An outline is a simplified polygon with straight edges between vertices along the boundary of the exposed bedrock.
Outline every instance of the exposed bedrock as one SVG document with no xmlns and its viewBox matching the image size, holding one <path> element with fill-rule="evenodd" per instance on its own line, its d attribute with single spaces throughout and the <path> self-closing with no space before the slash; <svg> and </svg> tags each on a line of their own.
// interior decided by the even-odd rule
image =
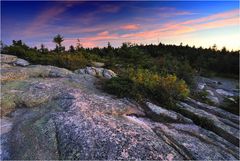
<svg viewBox="0 0 240 161">
<path fill-rule="evenodd" d="M 1 131 L 1 149 L 0 153 L 1 159 L 36 160 L 57 160 L 61 159 L 68 160 L 104 160 L 108 159 L 115 160 L 121 159 L 162 160 L 181 160 L 185 159 L 210 160 L 234 160 L 239 159 L 239 134 L 239 117 L 216 107 L 212 106 L 190 99 L 178 103 L 175 109 L 170 110 L 165 107 L 161 107 L 148 102 L 146 107 L 143 108 L 135 102 L 125 99 L 119 99 L 103 92 L 94 86 L 99 79 L 92 74 L 77 72 L 74 73 L 66 69 L 51 66 L 35 65 L 18 65 L 16 62 L 18 58 L 13 56 L 1 55 Z"/>
</svg>

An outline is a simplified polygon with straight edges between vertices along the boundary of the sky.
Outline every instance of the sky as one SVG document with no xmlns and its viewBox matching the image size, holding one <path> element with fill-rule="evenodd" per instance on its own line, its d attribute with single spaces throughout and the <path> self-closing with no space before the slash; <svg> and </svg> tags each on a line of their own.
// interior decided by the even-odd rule
<svg viewBox="0 0 240 161">
<path fill-rule="evenodd" d="M 68 48 L 70 44 L 76 46 L 78 38 L 84 47 L 101 47 L 106 46 L 109 41 L 112 46 L 118 47 L 124 42 L 129 42 L 141 44 L 158 44 L 159 42 L 167 44 L 174 44 L 179 45 L 182 41 L 183 45 L 200 46 L 207 48 L 216 44 L 220 50 L 223 46 L 230 50 L 240 50 L 239 3 L 238 1 L 144 1 L 102 1 L 43 1 L 1 1 L 1 40 L 8 45 L 12 43 L 12 40 L 21 40 L 31 47 L 43 45 L 53 49 L 56 45 L 51 41 L 56 34 L 61 34 L 64 38 L 63 44 Z"/>
</svg>

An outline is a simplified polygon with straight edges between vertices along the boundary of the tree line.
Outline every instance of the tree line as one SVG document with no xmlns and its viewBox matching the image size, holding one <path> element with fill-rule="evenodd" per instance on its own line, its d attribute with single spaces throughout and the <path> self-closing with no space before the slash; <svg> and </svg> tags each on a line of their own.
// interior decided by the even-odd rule
<svg viewBox="0 0 240 161">
<path fill-rule="evenodd" d="M 36 47 L 31 48 L 20 40 L 13 40 L 12 44 L 8 46 L 1 43 L 1 53 L 17 55 L 20 57 L 26 58 L 34 63 L 51 64 L 52 57 L 59 59 L 62 57 L 68 57 L 68 63 L 64 62 L 62 63 L 53 63 L 52 65 L 73 69 L 76 67 L 90 65 L 89 61 L 104 61 L 109 67 L 113 67 L 117 64 L 121 64 L 123 66 L 140 66 L 144 68 L 154 68 L 160 70 L 161 72 L 174 73 L 177 69 L 180 70 L 184 66 L 186 68 L 190 68 L 200 75 L 208 74 L 209 75 L 214 74 L 237 77 L 239 70 L 239 51 L 228 51 L 225 47 L 221 50 L 217 50 L 216 44 L 209 48 L 208 48 L 184 46 L 181 43 L 179 46 L 175 45 L 167 45 L 160 43 L 156 45 L 152 44 L 148 45 L 139 44 L 123 43 L 122 46 L 115 48 L 108 42 L 107 46 L 102 48 L 97 47 L 91 48 L 83 48 L 79 39 L 77 40 L 75 48 L 72 44 L 67 51 L 62 44 L 64 37 L 59 34 L 53 38 L 53 41 L 56 45 L 55 49 L 50 50 L 42 44 L 39 49 Z M 76 65 L 70 62 L 71 57 L 85 59 Z"/>
<path fill-rule="evenodd" d="M 155 103 L 169 107 L 174 106 L 175 101 L 187 98 L 191 92 L 191 96 L 208 101 L 201 93 L 196 93 L 194 89 L 196 88 L 195 80 L 195 76 L 199 75 L 208 76 L 225 76 L 238 78 L 239 68 L 239 51 L 229 51 L 224 48 L 221 50 L 217 50 L 216 45 L 208 49 L 179 45 L 168 45 L 160 43 L 156 45 L 152 44 L 148 45 L 127 43 L 123 43 L 120 47 L 114 47 L 108 42 L 107 46 L 102 48 L 97 47 L 91 48 L 84 48 L 78 38 L 77 43 L 75 48 L 72 44 L 67 51 L 62 44 L 64 37 L 58 34 L 53 38 L 53 42 L 57 45 L 54 49 L 50 50 L 42 44 L 40 48 L 28 46 L 20 40 L 13 40 L 12 45 L 5 45 L 1 44 L 1 53 L 6 54 L 11 54 L 27 60 L 34 64 L 51 65 L 66 68 L 70 70 L 74 70 L 88 66 L 92 66 L 94 61 L 105 63 L 104 67 L 112 70 L 118 74 L 118 77 L 105 81 L 102 88 L 109 93 L 114 94 L 120 97 L 129 97 L 141 102 L 142 101 L 150 100 Z"/>
</svg>

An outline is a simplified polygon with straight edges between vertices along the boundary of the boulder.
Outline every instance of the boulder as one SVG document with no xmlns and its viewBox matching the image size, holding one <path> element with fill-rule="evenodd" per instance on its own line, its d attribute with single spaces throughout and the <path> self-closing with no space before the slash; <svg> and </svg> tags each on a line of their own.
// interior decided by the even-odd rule
<svg viewBox="0 0 240 161">
<path fill-rule="evenodd" d="M 108 78 L 106 79 L 111 79 L 112 77 L 116 77 L 117 76 L 112 70 L 104 69 L 103 72 L 103 77 Z"/>
<path fill-rule="evenodd" d="M 14 65 L 26 67 L 24 66 L 27 66 L 31 64 L 27 61 L 23 59 L 19 59 L 19 57 L 14 63 Z"/>
<path fill-rule="evenodd" d="M 102 77 L 107 79 L 111 79 L 112 77 L 116 77 L 117 75 L 111 70 L 102 68 L 90 67 L 85 67 L 87 68 L 75 70 L 74 73 L 79 74 L 88 74 L 93 76 Z"/>
</svg>

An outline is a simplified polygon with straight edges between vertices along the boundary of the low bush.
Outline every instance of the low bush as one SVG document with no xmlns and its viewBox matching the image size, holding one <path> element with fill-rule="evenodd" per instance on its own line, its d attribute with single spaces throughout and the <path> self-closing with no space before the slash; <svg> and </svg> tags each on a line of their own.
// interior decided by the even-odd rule
<svg viewBox="0 0 240 161">
<path fill-rule="evenodd" d="M 132 80 L 126 77 L 115 77 L 111 79 L 106 81 L 104 85 L 104 89 L 108 92 L 115 95 L 119 97 L 136 97 L 135 94 L 138 91 L 135 91 L 137 86 L 136 85 Z"/>
<path fill-rule="evenodd" d="M 178 59 L 170 54 L 169 55 L 158 57 L 160 58 L 156 58 L 156 64 L 158 64 L 158 67 L 161 73 L 171 74 L 175 74 L 178 78 L 183 79 L 189 86 L 193 87 L 195 86 L 194 82 L 194 75 L 196 75 L 196 71 L 191 67 L 188 61 L 184 60 L 182 60 Z"/>
<path fill-rule="evenodd" d="M 128 97 L 133 98 L 138 101 L 149 100 L 160 103 L 161 104 L 170 106 L 174 104 L 176 100 L 180 100 L 185 98 L 188 96 L 189 92 L 188 86 L 186 85 L 185 81 L 177 79 L 176 75 L 171 75 L 161 76 L 160 74 L 152 72 L 146 69 L 135 69 L 131 68 L 126 70 L 124 76 L 113 78 L 105 82 L 104 89 L 108 92 L 116 95 L 120 97 Z"/>
<path fill-rule="evenodd" d="M 42 53 L 35 49 L 31 48 L 28 47 L 23 44 L 19 44 L 17 45 L 13 45 L 5 48 L 3 52 L 5 54 L 10 54 L 18 56 L 20 58 L 26 59 L 27 60 L 34 64 L 51 65 L 69 69 L 69 70 L 73 70 L 86 67 L 89 63 L 90 65 L 90 60 L 86 58 L 85 54 L 81 52 L 71 53 L 67 52 L 57 53 L 52 52 L 54 51 L 47 53 Z"/>
</svg>

